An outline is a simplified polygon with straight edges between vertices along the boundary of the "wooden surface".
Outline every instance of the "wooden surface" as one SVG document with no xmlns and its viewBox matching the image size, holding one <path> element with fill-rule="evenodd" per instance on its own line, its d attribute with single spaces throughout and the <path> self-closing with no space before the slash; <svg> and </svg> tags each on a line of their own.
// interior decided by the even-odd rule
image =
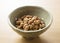
<svg viewBox="0 0 60 43">
<path fill-rule="evenodd" d="M 60 0 L 0 0 L 0 43 L 60 43 Z M 51 15 L 52 13 L 53 17 L 53 22 L 51 26 L 46 32 L 41 35 L 40 36 L 40 37 L 33 40 L 26 40 L 19 35 L 11 29 L 11 28 L 8 24 L 8 23 L 7 19 L 9 14 L 15 9 L 18 7 L 23 6 L 25 5 L 32 5 L 37 6 L 35 5 L 43 7 L 45 9 L 50 12 Z"/>
</svg>

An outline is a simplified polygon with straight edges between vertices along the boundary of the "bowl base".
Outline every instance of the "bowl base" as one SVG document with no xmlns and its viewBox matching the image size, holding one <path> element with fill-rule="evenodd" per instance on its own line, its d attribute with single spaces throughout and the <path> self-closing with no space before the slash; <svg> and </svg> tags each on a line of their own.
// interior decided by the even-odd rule
<svg viewBox="0 0 60 43">
<path fill-rule="evenodd" d="M 32 40 L 39 37 L 39 36 L 35 37 L 23 37 L 23 38 L 28 40 Z"/>
</svg>

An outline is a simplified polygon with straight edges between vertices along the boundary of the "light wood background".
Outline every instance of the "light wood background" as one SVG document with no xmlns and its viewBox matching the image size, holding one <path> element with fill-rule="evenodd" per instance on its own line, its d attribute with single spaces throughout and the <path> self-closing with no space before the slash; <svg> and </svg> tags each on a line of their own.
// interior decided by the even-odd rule
<svg viewBox="0 0 60 43">
<path fill-rule="evenodd" d="M 0 43 L 60 43 L 60 0 L 0 0 Z M 51 12 L 49 13 L 53 15 L 53 22 L 51 26 L 46 32 L 41 35 L 40 36 L 40 37 L 33 40 L 26 40 L 19 35 L 11 29 L 11 28 L 8 24 L 8 23 L 7 19 L 9 14 L 15 9 L 21 6 L 26 6 L 24 5 L 29 5 L 40 6 L 47 10 L 49 12 Z"/>
</svg>

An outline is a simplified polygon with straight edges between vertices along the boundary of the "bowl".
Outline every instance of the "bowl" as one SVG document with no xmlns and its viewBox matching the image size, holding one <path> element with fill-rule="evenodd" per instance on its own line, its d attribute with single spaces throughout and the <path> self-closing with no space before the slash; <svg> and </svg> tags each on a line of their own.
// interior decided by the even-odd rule
<svg viewBox="0 0 60 43">
<path fill-rule="evenodd" d="M 20 7 L 16 9 L 8 16 L 8 20 L 9 24 L 15 32 L 16 32 L 20 35 L 26 38 L 34 38 L 40 35 L 48 29 L 52 23 L 52 15 L 48 13 L 49 12 L 39 6 L 23 6 L 21 7 Z M 36 30 L 32 31 L 34 30 L 30 31 L 26 31 L 19 29 L 15 27 L 15 18 L 18 18 L 24 15 L 28 15 L 26 14 L 30 15 L 37 16 L 41 18 L 43 18 L 44 21 L 46 25 L 43 29 Z"/>
</svg>

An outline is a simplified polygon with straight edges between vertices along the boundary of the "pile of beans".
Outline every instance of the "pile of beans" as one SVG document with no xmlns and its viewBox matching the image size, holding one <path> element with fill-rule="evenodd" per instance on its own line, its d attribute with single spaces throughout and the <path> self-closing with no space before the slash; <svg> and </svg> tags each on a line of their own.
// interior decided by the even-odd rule
<svg viewBox="0 0 60 43">
<path fill-rule="evenodd" d="M 16 26 L 18 29 L 22 29 L 27 31 L 32 30 L 37 30 L 42 29 L 46 26 L 45 25 L 44 21 L 40 18 L 36 16 L 29 15 L 25 15 L 19 18 L 15 18 L 15 22 Z"/>
</svg>

